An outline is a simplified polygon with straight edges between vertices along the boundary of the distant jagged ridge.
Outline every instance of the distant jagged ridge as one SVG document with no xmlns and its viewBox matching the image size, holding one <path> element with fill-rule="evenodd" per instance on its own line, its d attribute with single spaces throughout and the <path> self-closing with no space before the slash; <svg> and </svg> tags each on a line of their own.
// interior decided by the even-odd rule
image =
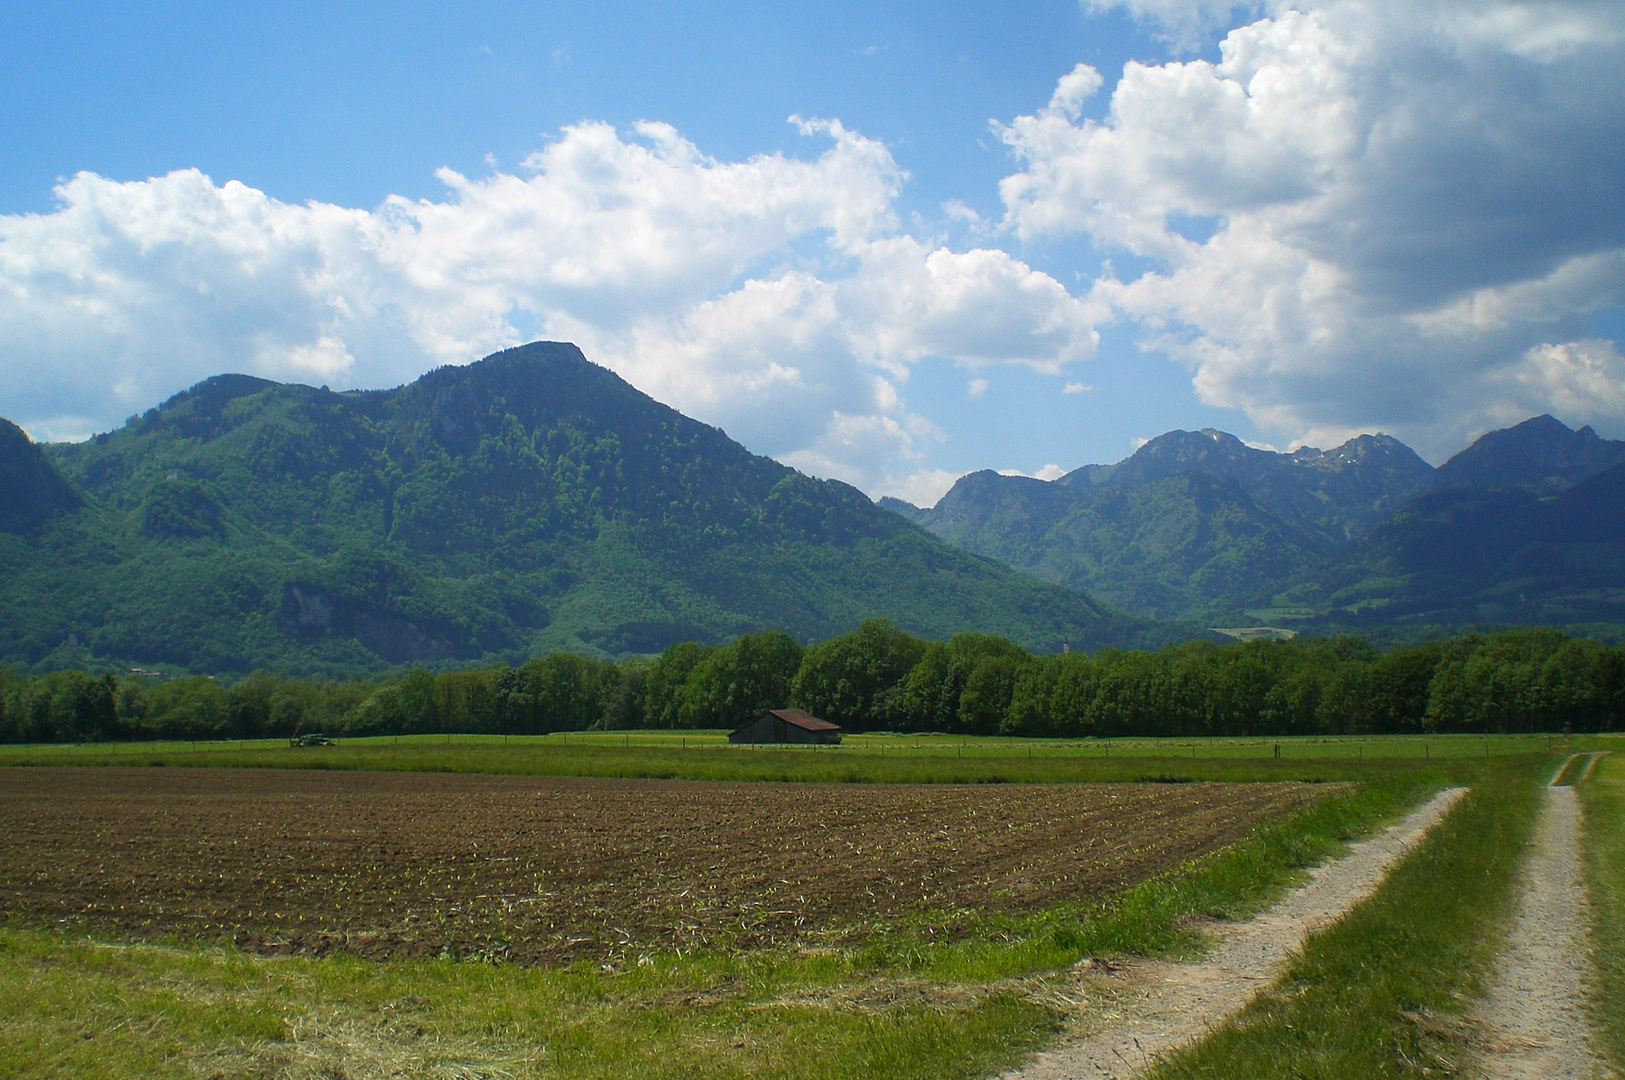
<svg viewBox="0 0 1625 1080">
<path fill-rule="evenodd" d="M 1396 438 L 1364 435 L 1328 452 L 1307 448 L 1290 455 L 1252 448 L 1226 432 L 1168 432 L 1113 466 L 1087 465 L 1050 483 L 980 471 L 961 478 L 934 508 L 904 513 L 947 541 L 1146 615 L 1215 619 L 1270 602 L 1274 595 L 1431 482 L 1432 468 Z"/>
<path fill-rule="evenodd" d="M 1363 630 L 1536 622 L 1578 627 L 1608 624 L 1625 629 L 1625 599 L 1618 564 L 1625 559 L 1625 526 L 1606 509 L 1611 473 L 1625 464 L 1625 445 L 1542 416 L 1483 436 L 1436 470 L 1390 435 L 1363 435 L 1331 450 L 1304 448 L 1288 455 L 1254 448 L 1221 431 L 1170 431 L 1117 464 L 1084 466 L 1050 483 L 986 472 L 967 475 L 931 509 L 883 503 L 957 545 L 1148 615 L 1216 620 L 1267 618 L 1308 628 Z"/>
<path fill-rule="evenodd" d="M 1603 440 L 1588 425 L 1574 431 L 1550 415 L 1541 415 L 1507 429 L 1489 432 L 1441 466 L 1437 472 L 1438 485 L 1454 487 L 1518 487 L 1543 493 L 1554 493 L 1625 462 L 1625 441 Z"/>
<path fill-rule="evenodd" d="M 1261 508 L 1286 522 L 1316 528 L 1334 540 L 1345 540 L 1366 531 L 1408 499 L 1432 486 L 1434 469 L 1402 442 L 1388 435 L 1361 435 L 1329 451 L 1308 447 L 1286 454 L 1250 447 L 1231 434 L 1205 428 L 1200 432 L 1172 431 L 1148 442 L 1126 460 L 1111 466 L 1086 466 L 1062 477 L 1056 482 L 1070 486 L 1131 485 L 1182 475 L 1201 473 L 1231 480 Z"/>
<path fill-rule="evenodd" d="M 73 650 L 194 670 L 353 674 L 400 665 L 509 660 L 561 648 L 605 655 L 652 653 L 678 640 L 716 641 L 747 630 L 784 629 L 804 641 L 829 637 L 878 615 L 929 638 L 971 629 L 1001 634 L 1039 652 L 1074 645 L 1155 643 L 1177 634 L 945 544 L 885 511 L 848 485 L 802 475 L 651 399 L 564 343 L 535 343 L 462 367 L 442 368 L 396 390 L 339 393 L 232 374 L 208 379 L 115 431 L 79 444 L 39 447 L 0 441 L 8 486 L 16 458 L 45 509 L 0 538 L 0 660 L 30 665 L 84 662 Z"/>
<path fill-rule="evenodd" d="M 1625 442 L 1600 439 L 1588 426 L 1574 432 L 1550 416 L 1539 416 L 1509 429 L 1488 433 L 1438 469 L 1438 484 L 1332 558 L 1328 565 L 1286 595 L 1285 602 L 1320 609 L 1326 619 L 1355 630 L 1371 626 L 1536 623 L 1595 629 L 1613 638 L 1625 622 Z"/>
</svg>

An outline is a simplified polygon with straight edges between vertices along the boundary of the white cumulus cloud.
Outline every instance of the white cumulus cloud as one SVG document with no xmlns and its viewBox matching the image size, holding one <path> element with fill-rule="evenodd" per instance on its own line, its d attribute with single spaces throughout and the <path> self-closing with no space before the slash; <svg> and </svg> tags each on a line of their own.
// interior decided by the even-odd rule
<svg viewBox="0 0 1625 1080">
<path fill-rule="evenodd" d="M 1017 469 L 1005 469 L 997 470 L 1000 475 L 1012 477 L 1027 477 L 1047 481 L 1052 481 L 1065 475 L 1069 471 L 1057 464 L 1050 463 L 1044 465 L 1032 473 Z"/>
<path fill-rule="evenodd" d="M 1198 396 L 1210 404 L 1240 408 L 1285 442 L 1328 440 L 1357 430 L 1391 430 L 1436 457 L 1487 426 L 1544 410 L 1625 431 L 1617 370 L 1588 332 L 1591 314 L 1625 302 L 1625 3 L 1423 0 L 1401 5 L 1355 0 L 1255 5 L 1268 15 L 1229 32 L 1218 60 L 1126 65 L 1102 121 L 1078 119 L 1078 70 L 1060 77 L 1052 103 L 999 129 L 1022 166 L 1001 184 L 1007 227 L 1025 239 L 1073 234 L 1151 260 L 1152 269 L 1123 281 L 1111 276 L 1096 283 L 1091 298 L 1140 323 L 1146 341 L 1191 365 Z M 1227 5 L 1132 0 L 1120 5 L 1180 35 L 1230 13 Z"/>
<path fill-rule="evenodd" d="M 498 348 L 539 337 L 570 340 L 653 396 L 726 429 L 761 452 L 875 489 L 906 487 L 939 431 L 909 410 L 901 391 L 918 360 L 938 356 L 971 368 L 1014 362 L 1049 371 L 1093 353 L 1103 308 L 999 249 L 952 250 L 902 233 L 893 205 L 906 178 L 885 146 L 830 121 L 794 121 L 825 144 L 807 161 L 774 153 L 732 162 L 710 158 L 668 125 L 646 122 L 627 135 L 598 122 L 568 127 L 514 172 L 471 178 L 443 169 L 444 200 L 390 199 L 373 210 L 281 202 L 238 181 L 219 184 L 194 169 L 127 183 L 83 172 L 61 185 L 51 213 L 0 216 L 0 401 L 6 413 L 43 437 L 75 437 L 103 428 L 208 375 L 228 370 L 341 387 L 394 385 L 439 364 L 468 362 Z"/>
</svg>

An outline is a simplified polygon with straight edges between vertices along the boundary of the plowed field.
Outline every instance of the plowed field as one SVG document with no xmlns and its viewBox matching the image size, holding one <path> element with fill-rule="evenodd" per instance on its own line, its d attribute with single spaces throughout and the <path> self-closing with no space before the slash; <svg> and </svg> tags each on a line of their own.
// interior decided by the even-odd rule
<svg viewBox="0 0 1625 1080">
<path fill-rule="evenodd" d="M 33 923 L 69 920 L 134 934 L 234 940 L 248 948 L 276 952 L 352 952 L 371 957 L 480 952 L 532 963 L 702 942 L 755 943 L 847 940 L 867 923 L 924 908 L 1015 910 L 1110 892 L 1237 838 L 1252 824 L 1303 805 L 1327 788 L 1300 784 L 1056 785 L 821 785 L 277 770 L 0 768 L 0 918 Z"/>
</svg>

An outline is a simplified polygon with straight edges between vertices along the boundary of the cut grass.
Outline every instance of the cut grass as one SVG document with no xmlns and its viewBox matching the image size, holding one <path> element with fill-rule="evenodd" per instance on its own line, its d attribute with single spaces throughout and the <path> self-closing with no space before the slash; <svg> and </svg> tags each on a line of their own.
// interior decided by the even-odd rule
<svg viewBox="0 0 1625 1080">
<path fill-rule="evenodd" d="M 764 957 L 652 962 L 614 977 L 588 971 L 414 961 L 375 964 L 344 958 L 318 960 L 250 958 L 226 950 L 100 945 L 34 932 L 0 931 L 0 1076 L 73 1078 L 226 1076 L 369 1077 L 397 1076 L 524 1077 L 974 1077 L 999 1068 L 1054 1027 L 1052 1013 L 1007 993 L 980 996 L 954 1007 L 922 1002 L 880 1011 L 781 1001 L 784 992 L 817 981 L 816 965 Z M 690 1003 L 710 991 L 737 985 L 742 992 L 716 994 L 703 1006 Z"/>
<path fill-rule="evenodd" d="M 1590 896 L 1594 985 L 1589 987 L 1594 1031 L 1598 1035 L 1602 1052 L 1616 1071 L 1625 1072 L 1625 759 L 1616 753 L 1601 757 L 1590 777 L 1576 789 L 1584 810 L 1582 849 Z"/>
<path fill-rule="evenodd" d="M 588 963 L 554 969 L 440 961 L 372 963 L 350 959 L 261 958 L 216 948 L 102 945 L 68 932 L 17 928 L 0 932 L 0 1076 L 193 1076 L 197 1075 L 619 1077 L 974 1077 L 1007 1067 L 1055 1036 L 1065 1017 L 1023 989 L 1023 976 L 1064 967 L 1084 955 L 1188 956 L 1200 946 L 1186 924 L 1191 915 L 1241 916 L 1263 907 L 1314 862 L 1440 786 L 1441 772 L 1376 779 L 1257 830 L 1236 845 L 1100 903 L 995 920 L 973 912 L 925 913 L 896 925 L 876 927 L 866 946 L 813 954 L 780 950 L 647 955 L 609 972 Z"/>
<path fill-rule="evenodd" d="M 1528 759 L 1498 764 L 1392 874 L 1382 888 L 1337 925 L 1314 935 L 1280 980 L 1210 1038 L 1172 1056 L 1151 1074 L 1160 1080 L 1193 1077 L 1303 1078 L 1406 1077 L 1463 1073 L 1465 1057 L 1463 1006 L 1482 990 L 1509 920 L 1514 872 L 1526 844 L 1539 803 L 1539 783 L 1550 766 Z"/>
</svg>

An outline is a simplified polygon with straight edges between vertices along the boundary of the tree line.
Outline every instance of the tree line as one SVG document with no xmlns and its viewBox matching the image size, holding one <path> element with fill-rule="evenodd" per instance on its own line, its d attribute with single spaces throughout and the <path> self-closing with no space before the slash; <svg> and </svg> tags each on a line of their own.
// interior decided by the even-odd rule
<svg viewBox="0 0 1625 1080">
<path fill-rule="evenodd" d="M 62 671 L 31 677 L 0 669 L 0 742 L 284 737 L 311 732 L 357 736 L 432 733 L 540 734 L 591 729 L 733 728 L 772 708 L 795 705 L 850 729 L 1049 737 L 1192 736 L 1455 732 L 1600 731 L 1625 726 L 1625 649 L 1543 628 L 1479 634 L 1383 651 L 1353 636 L 1235 643 L 1191 642 L 1153 652 L 1113 650 L 1034 656 L 1004 638 L 964 632 L 945 641 L 924 641 L 883 620 L 870 620 L 852 632 L 807 648 L 780 631 L 746 634 L 725 645 L 674 644 L 653 660 L 604 661 L 558 652 L 522 664 L 436 673 L 420 671 L 377 681 L 313 681 L 258 673 L 226 686 L 202 675 L 164 680 Z"/>
</svg>

